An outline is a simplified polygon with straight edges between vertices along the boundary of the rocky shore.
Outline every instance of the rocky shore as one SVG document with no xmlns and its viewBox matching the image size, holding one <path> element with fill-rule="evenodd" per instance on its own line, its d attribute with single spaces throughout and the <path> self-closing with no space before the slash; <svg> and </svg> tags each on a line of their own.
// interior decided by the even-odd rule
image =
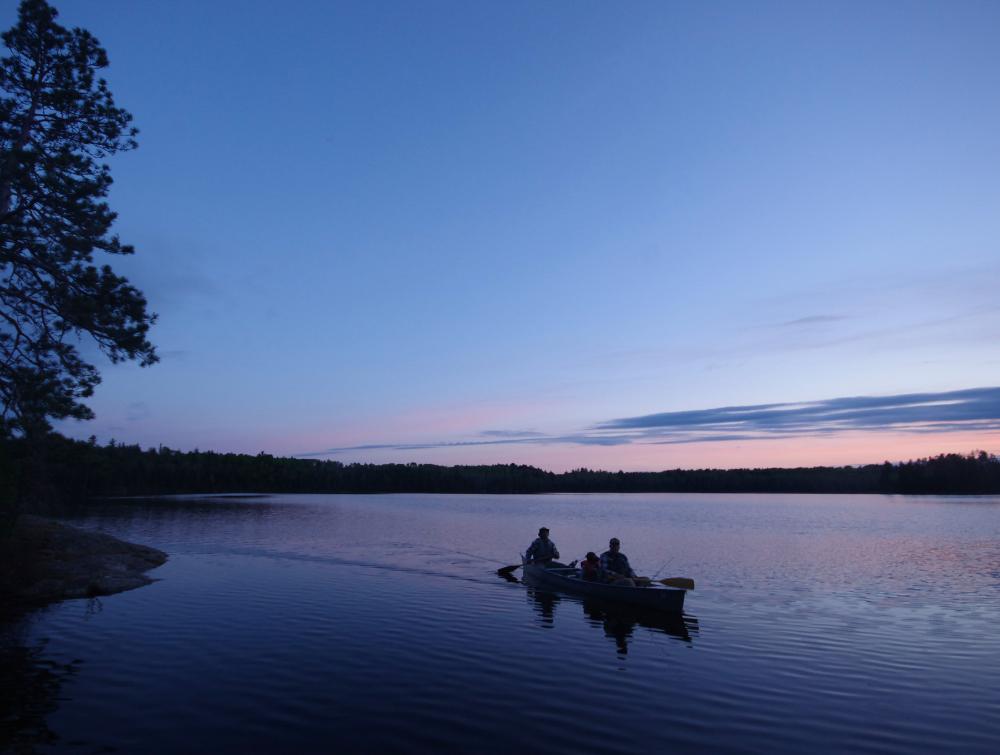
<svg viewBox="0 0 1000 755">
<path fill-rule="evenodd" d="M 13 613 L 65 599 L 104 596 L 144 586 L 154 580 L 145 573 L 167 561 L 167 554 L 155 548 L 126 542 L 106 534 L 89 532 L 36 516 L 22 515 L 9 536 L 0 541 L 0 613 Z"/>
</svg>

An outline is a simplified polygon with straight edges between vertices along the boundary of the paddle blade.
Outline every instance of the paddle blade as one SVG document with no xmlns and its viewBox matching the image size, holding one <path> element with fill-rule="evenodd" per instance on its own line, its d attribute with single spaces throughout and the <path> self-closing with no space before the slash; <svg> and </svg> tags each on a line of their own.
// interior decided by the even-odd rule
<svg viewBox="0 0 1000 755">
<path fill-rule="evenodd" d="M 694 580 L 689 578 L 682 578 L 679 577 L 675 578 L 665 578 L 658 581 L 663 585 L 680 588 L 687 590 L 694 590 L 695 586 Z"/>
<path fill-rule="evenodd" d="M 502 567 L 496 570 L 498 575 L 504 576 L 512 574 L 516 570 L 521 567 L 521 564 L 516 564 Z"/>
</svg>

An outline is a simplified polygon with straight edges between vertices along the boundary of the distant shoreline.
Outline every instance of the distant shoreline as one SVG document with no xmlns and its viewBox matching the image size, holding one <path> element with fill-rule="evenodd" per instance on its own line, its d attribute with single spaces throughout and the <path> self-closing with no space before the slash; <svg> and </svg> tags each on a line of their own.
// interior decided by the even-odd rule
<svg viewBox="0 0 1000 755">
<path fill-rule="evenodd" d="M 949 453 L 922 459 L 855 466 L 823 466 L 790 468 L 674 469 L 659 471 L 605 471 L 582 468 L 558 473 L 523 464 L 458 465 L 452 466 L 418 463 L 343 463 L 339 461 L 204 451 L 178 451 L 162 446 L 144 449 L 137 445 L 77 441 L 53 434 L 47 438 L 41 453 L 18 440 L 7 440 L 0 447 L 12 470 L 25 469 L 20 494 L 25 500 L 63 502 L 97 498 L 195 494 L 342 493 L 472 493 L 495 494 L 568 493 L 818 493 L 967 495 L 1000 494 L 1000 457 L 981 451 L 968 454 Z"/>
<path fill-rule="evenodd" d="M 143 449 L 136 445 L 113 444 L 101 445 L 54 436 L 50 439 L 44 479 L 54 498 L 64 500 L 97 497 L 248 492 L 261 493 L 609 493 L 693 492 L 716 493 L 863 493 L 892 494 L 1000 494 L 1000 457 L 983 452 L 952 454 L 902 462 L 835 467 L 712 469 L 677 469 L 654 472 L 599 471 L 584 468 L 558 473 L 526 465 L 510 464 L 448 466 L 412 463 L 381 464 L 343 463 L 339 461 L 200 451 L 182 452 L 163 447 Z"/>
</svg>

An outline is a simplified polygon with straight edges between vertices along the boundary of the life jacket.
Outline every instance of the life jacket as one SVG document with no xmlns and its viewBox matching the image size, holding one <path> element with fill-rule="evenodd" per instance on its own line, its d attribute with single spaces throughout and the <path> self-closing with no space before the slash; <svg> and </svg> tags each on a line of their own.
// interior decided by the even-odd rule
<svg viewBox="0 0 1000 755">
<path fill-rule="evenodd" d="M 600 565 L 598 561 L 591 562 L 589 561 L 585 560 L 580 563 L 582 578 L 585 580 L 590 581 L 594 581 L 598 579 Z"/>
</svg>

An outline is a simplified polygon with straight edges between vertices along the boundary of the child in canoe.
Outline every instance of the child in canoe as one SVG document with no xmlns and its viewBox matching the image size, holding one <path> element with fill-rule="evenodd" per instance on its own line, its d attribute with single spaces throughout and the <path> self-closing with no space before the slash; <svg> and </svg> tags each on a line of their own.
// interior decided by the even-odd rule
<svg viewBox="0 0 1000 755">
<path fill-rule="evenodd" d="M 600 581 L 600 561 L 597 555 L 593 552 L 588 552 L 583 560 L 580 564 L 581 574 L 582 579 L 588 581 Z"/>
</svg>

